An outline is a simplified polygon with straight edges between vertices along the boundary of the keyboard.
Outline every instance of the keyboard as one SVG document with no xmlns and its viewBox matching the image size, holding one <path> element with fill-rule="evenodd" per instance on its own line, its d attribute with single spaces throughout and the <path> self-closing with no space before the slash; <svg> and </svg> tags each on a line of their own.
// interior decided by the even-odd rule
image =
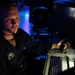
<svg viewBox="0 0 75 75">
<path fill-rule="evenodd" d="M 45 62 L 43 71 L 43 75 L 57 75 L 57 74 L 66 70 L 69 68 L 75 67 L 74 66 L 74 62 L 69 60 L 67 57 L 68 57 L 67 54 L 59 52 L 58 50 L 53 50 L 55 51 L 51 50 L 53 51 L 50 50 L 47 54 L 47 56 Z M 68 60 L 67 61 L 67 59 L 68 59 Z"/>
<path fill-rule="evenodd" d="M 62 58 L 61 57 L 51 56 L 50 61 L 50 63 L 48 75 L 56 75 L 60 72 L 62 72 Z"/>
</svg>

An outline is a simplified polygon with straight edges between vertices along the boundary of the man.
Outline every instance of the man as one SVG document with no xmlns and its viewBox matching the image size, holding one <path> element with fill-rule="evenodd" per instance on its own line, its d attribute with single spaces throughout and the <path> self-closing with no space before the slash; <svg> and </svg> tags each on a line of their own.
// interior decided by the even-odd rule
<svg viewBox="0 0 75 75">
<path fill-rule="evenodd" d="M 11 1 L 7 2 L 6 1 L 4 5 L 3 3 L 0 7 L 0 74 L 3 75 L 26 75 L 25 72 L 26 74 L 25 70 L 26 72 L 27 66 L 26 61 L 23 55 L 22 54 L 22 53 L 24 49 L 25 48 L 31 52 L 35 52 L 39 54 L 40 53 L 46 52 L 47 54 L 47 51 L 51 48 L 59 48 L 60 45 L 62 41 L 57 44 L 49 45 L 43 45 L 34 41 L 26 32 L 19 28 L 18 29 L 19 23 L 19 19 L 18 10 L 15 3 Z"/>
</svg>

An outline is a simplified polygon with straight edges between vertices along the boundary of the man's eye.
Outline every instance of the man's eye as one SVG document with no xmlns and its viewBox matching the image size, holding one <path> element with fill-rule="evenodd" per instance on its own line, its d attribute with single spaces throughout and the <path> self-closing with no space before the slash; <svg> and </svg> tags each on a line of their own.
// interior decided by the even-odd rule
<svg viewBox="0 0 75 75">
<path fill-rule="evenodd" d="M 19 19 L 18 16 L 16 19 L 20 20 Z"/>
<path fill-rule="evenodd" d="M 6 19 L 3 21 L 11 21 L 11 19 Z"/>
</svg>

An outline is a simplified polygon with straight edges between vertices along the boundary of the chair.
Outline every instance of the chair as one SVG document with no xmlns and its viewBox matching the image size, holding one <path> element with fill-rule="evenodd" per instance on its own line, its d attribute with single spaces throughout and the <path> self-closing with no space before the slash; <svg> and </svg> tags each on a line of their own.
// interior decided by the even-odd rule
<svg viewBox="0 0 75 75">
<path fill-rule="evenodd" d="M 31 35 L 36 39 L 38 39 L 34 37 L 39 36 L 39 40 L 41 36 L 41 38 L 48 37 L 49 35 L 50 33 L 49 32 L 50 28 L 49 30 L 50 26 L 51 19 L 50 21 L 51 17 L 53 6 L 53 0 L 43 0 L 45 1 L 41 0 L 37 0 L 35 3 L 35 0 L 32 0 L 30 6 L 30 22 L 32 25 L 31 33 L 33 33 Z M 52 2 L 52 5 L 49 4 L 51 4 Z M 49 3 L 49 1 L 50 1 L 50 2 Z M 51 7 L 51 8 L 50 9 L 50 7 Z M 50 38 L 48 38 L 48 39 L 49 39 Z"/>
</svg>

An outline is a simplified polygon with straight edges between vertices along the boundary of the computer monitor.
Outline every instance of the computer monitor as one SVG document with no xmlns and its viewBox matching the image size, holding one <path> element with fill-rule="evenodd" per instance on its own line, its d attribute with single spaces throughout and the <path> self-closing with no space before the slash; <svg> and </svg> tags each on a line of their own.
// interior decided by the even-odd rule
<svg viewBox="0 0 75 75">
<path fill-rule="evenodd" d="M 71 38 L 75 38 L 75 7 L 70 6 L 65 4 L 61 4 L 55 3 L 54 5 L 54 9 L 51 20 L 51 24 L 50 29 L 53 31 L 58 32 L 62 34 L 66 37 Z"/>
</svg>

